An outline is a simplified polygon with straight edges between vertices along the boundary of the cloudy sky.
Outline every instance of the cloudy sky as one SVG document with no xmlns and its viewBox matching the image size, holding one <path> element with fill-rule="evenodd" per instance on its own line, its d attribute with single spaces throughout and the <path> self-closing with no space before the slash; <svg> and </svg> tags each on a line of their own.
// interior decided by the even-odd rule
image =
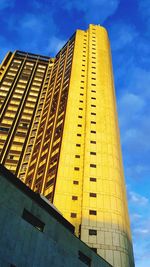
<svg viewBox="0 0 150 267">
<path fill-rule="evenodd" d="M 24 1 L 18 0 L 0 0 L 0 59 L 2 59 L 8 50 L 21 50 L 50 56 L 54 56 L 57 52 L 77 28 L 86 30 L 89 23 L 100 24 L 106 27 L 108 31 L 111 43 L 117 100 L 122 144 L 124 165 L 128 196 L 130 214 L 133 238 L 136 267 L 150 267 L 150 180 L 148 176 L 150 172 L 150 111 L 149 107 L 150 95 L 150 21 L 150 0 L 58 0 L 28 0 Z"/>
</svg>

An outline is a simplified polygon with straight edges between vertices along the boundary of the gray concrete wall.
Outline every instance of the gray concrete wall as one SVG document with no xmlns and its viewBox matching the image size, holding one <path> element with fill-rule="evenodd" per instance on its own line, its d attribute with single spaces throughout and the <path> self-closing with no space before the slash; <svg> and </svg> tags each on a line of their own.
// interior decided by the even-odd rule
<svg viewBox="0 0 150 267">
<path fill-rule="evenodd" d="M 84 267 L 89 266 L 82 262 L 78 257 L 78 251 L 80 251 L 91 259 L 91 267 L 109 267 L 111 266 L 95 253 L 86 245 L 71 233 L 68 229 L 52 216 L 33 199 L 15 185 L 5 178 L 3 174 L 0 174 L 0 267 L 10 267 L 12 263 L 16 267 L 58 267 Z M 22 216 L 24 208 L 26 209 L 45 223 L 44 231 L 42 233 L 32 225 L 23 219 Z"/>
</svg>

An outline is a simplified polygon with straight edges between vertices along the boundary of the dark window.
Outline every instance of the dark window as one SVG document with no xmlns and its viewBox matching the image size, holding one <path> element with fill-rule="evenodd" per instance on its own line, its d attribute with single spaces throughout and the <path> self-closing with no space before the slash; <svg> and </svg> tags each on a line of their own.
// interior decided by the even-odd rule
<svg viewBox="0 0 150 267">
<path fill-rule="evenodd" d="M 81 134 L 77 134 L 77 136 L 81 136 Z"/>
<path fill-rule="evenodd" d="M 15 157 L 13 155 L 9 155 L 8 158 L 9 159 L 13 159 Z"/>
<path fill-rule="evenodd" d="M 78 101 L 81 103 L 83 103 L 83 100 Z"/>
<path fill-rule="evenodd" d="M 84 89 L 84 87 L 80 87 L 80 89 Z"/>
<path fill-rule="evenodd" d="M 90 164 L 90 167 L 95 168 L 96 168 L 96 164 Z"/>
<path fill-rule="evenodd" d="M 97 253 L 97 248 L 90 248 L 96 253 Z"/>
<path fill-rule="evenodd" d="M 72 196 L 72 200 L 77 200 L 79 198 L 76 196 Z"/>
<path fill-rule="evenodd" d="M 74 184 L 78 185 L 79 183 L 79 181 L 74 180 L 73 183 Z"/>
<path fill-rule="evenodd" d="M 92 177 L 90 177 L 90 181 L 95 182 L 96 182 L 96 178 Z"/>
<path fill-rule="evenodd" d="M 74 167 L 74 170 L 79 171 L 79 167 Z"/>
<path fill-rule="evenodd" d="M 91 133 L 96 133 L 96 131 L 91 130 Z"/>
<path fill-rule="evenodd" d="M 82 125 L 80 124 L 78 124 L 78 127 L 82 127 Z"/>
<path fill-rule="evenodd" d="M 38 218 L 31 213 L 25 209 L 24 210 L 22 216 L 22 218 L 32 225 L 40 231 L 43 232 L 45 224 Z"/>
<path fill-rule="evenodd" d="M 92 104 L 91 107 L 95 107 L 97 106 Z"/>
<path fill-rule="evenodd" d="M 8 132 L 9 130 L 9 128 L 4 127 L 0 127 L 0 131 Z"/>
<path fill-rule="evenodd" d="M 79 94 L 82 96 L 85 94 L 81 93 Z"/>
<path fill-rule="evenodd" d="M 97 194 L 95 193 L 90 193 L 90 195 L 89 193 L 90 197 L 97 197 Z"/>
<path fill-rule="evenodd" d="M 90 141 L 90 143 L 95 144 L 96 144 L 96 141 Z"/>
<path fill-rule="evenodd" d="M 80 107 L 79 110 L 83 110 L 84 109 Z"/>
<path fill-rule="evenodd" d="M 91 115 L 96 115 L 96 113 L 91 112 Z"/>
<path fill-rule="evenodd" d="M 95 97 L 91 97 L 91 99 L 96 100 L 96 98 Z"/>
<path fill-rule="evenodd" d="M 89 235 L 97 235 L 97 230 L 91 229 L 89 229 Z"/>
<path fill-rule="evenodd" d="M 89 214 L 92 215 L 96 215 L 97 213 L 97 211 L 95 210 L 89 210 Z"/>
<path fill-rule="evenodd" d="M 94 90 L 92 90 L 90 91 L 96 93 L 96 91 Z"/>
<path fill-rule="evenodd" d="M 96 86 L 96 84 L 91 84 L 92 86 Z"/>
<path fill-rule="evenodd" d="M 77 216 L 77 214 L 75 213 L 71 213 L 71 215 L 69 215 L 73 218 L 76 218 Z"/>
<path fill-rule="evenodd" d="M 91 155 L 96 155 L 96 152 L 90 152 Z"/>
<path fill-rule="evenodd" d="M 83 118 L 83 117 L 79 115 L 78 118 Z"/>
<path fill-rule="evenodd" d="M 81 147 L 81 144 L 76 144 L 77 147 Z"/>
<path fill-rule="evenodd" d="M 91 259 L 80 251 L 79 250 L 78 255 L 79 260 L 86 264 L 86 265 L 90 267 L 91 265 Z"/>
<path fill-rule="evenodd" d="M 75 155 L 75 158 L 80 158 L 80 155 Z"/>
</svg>

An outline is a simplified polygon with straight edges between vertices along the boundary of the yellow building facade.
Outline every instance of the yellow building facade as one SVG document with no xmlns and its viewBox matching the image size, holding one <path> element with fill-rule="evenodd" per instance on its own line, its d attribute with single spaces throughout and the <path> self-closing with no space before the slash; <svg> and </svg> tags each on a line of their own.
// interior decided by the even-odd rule
<svg viewBox="0 0 150 267">
<path fill-rule="evenodd" d="M 110 47 L 107 32 L 103 27 L 90 24 L 88 31 L 77 30 L 53 60 L 27 54 L 23 55 L 12 54 L 0 67 L 1 89 L 6 93 L 1 101 L 2 114 L 0 123 L 1 143 L 1 162 L 12 171 L 33 190 L 46 196 L 76 228 L 76 234 L 114 267 L 133 267 L 134 263 L 131 238 L 124 178 L 121 153 L 114 87 Z M 15 114 L 13 118 L 9 113 L 10 105 L 7 95 L 9 91 L 10 102 L 16 91 L 15 81 L 10 85 L 10 66 L 13 60 L 21 60 L 21 65 L 13 76 L 17 83 L 19 76 L 18 70 L 25 71 L 24 86 L 17 106 L 13 112 Z M 28 104 L 26 108 L 26 114 L 24 114 L 25 104 Z M 12 145 L 20 149 L 12 149 Z M 25 95 L 24 88 L 28 88 Z M 19 136 L 18 129 L 22 132 Z M 22 81 L 18 84 L 23 86 Z M 23 118 L 27 120 L 21 122 Z"/>
</svg>

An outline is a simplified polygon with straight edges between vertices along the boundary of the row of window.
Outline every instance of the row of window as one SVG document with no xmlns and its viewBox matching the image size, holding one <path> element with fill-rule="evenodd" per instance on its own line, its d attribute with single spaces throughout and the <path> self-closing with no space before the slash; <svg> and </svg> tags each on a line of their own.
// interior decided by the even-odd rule
<svg viewBox="0 0 150 267">
<path fill-rule="evenodd" d="M 95 210 L 89 210 L 89 215 L 97 215 L 97 211 Z M 71 212 L 70 217 L 73 218 L 77 218 L 77 213 Z"/>
</svg>

